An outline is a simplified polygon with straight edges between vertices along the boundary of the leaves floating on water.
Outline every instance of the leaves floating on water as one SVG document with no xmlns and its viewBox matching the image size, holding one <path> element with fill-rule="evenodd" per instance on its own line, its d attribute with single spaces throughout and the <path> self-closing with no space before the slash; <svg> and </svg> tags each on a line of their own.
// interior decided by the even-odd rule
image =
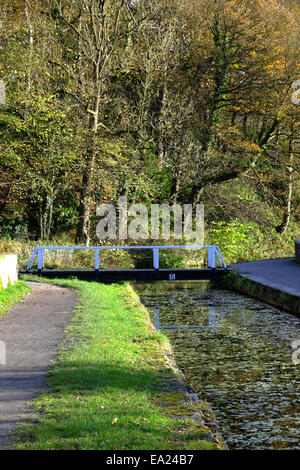
<svg viewBox="0 0 300 470">
<path fill-rule="evenodd" d="M 172 343 L 177 363 L 196 392 L 210 403 L 220 424 L 222 434 L 230 449 L 300 449 L 300 418 L 299 413 L 300 367 L 294 368 L 291 359 L 292 352 L 291 341 L 300 337 L 300 319 L 263 303 L 236 293 L 218 289 L 211 289 L 207 283 L 175 283 L 168 289 L 169 282 L 138 285 L 136 287 L 144 304 L 151 310 L 159 308 L 159 326 L 187 326 L 191 325 L 208 326 L 211 314 L 220 319 L 215 330 L 179 328 L 163 330 Z"/>
</svg>

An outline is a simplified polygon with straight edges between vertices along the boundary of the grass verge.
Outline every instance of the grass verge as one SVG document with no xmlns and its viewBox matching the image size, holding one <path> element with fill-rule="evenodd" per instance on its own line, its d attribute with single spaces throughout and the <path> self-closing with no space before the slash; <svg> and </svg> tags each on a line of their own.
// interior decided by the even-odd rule
<svg viewBox="0 0 300 470">
<path fill-rule="evenodd" d="M 0 293 L 0 317 L 5 313 L 15 304 L 23 300 L 23 299 L 28 292 L 30 292 L 30 287 L 23 281 L 19 281 L 12 285 L 11 285 L 4 289 Z"/>
<path fill-rule="evenodd" d="M 21 423 L 17 429 L 14 449 L 117 449 L 123 450 L 155 449 L 216 449 L 224 447 L 218 435 L 212 433 L 208 425 L 214 427 L 213 418 L 205 403 L 190 401 L 173 365 L 170 346 L 166 337 L 154 329 L 148 317 L 148 313 L 129 285 L 106 285 L 75 280 L 51 281 L 73 289 L 78 293 L 79 302 L 73 319 L 66 331 L 65 341 L 60 347 L 58 359 L 51 369 L 47 389 L 32 403 L 35 413 L 31 420 Z"/>
</svg>

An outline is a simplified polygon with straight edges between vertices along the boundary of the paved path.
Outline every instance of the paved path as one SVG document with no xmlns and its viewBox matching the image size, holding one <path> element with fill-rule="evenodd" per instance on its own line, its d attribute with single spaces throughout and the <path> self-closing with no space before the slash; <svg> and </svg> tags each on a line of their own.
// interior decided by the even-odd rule
<svg viewBox="0 0 300 470">
<path fill-rule="evenodd" d="M 77 299 L 76 294 L 68 289 L 48 284 L 28 282 L 32 289 L 31 293 L 27 295 L 23 301 L 15 306 L 0 319 L 0 341 L 4 341 L 6 346 L 6 364 L 0 364 L 0 449 L 8 449 L 10 445 L 9 432 L 13 430 L 20 416 L 28 415 L 31 411 L 26 402 L 32 400 L 36 394 L 44 388 L 48 369 L 51 364 L 51 360 L 55 359 L 58 344 L 63 340 L 63 330 L 67 326 L 72 315 L 72 311 Z"/>
<path fill-rule="evenodd" d="M 300 264 L 296 264 L 293 258 L 288 258 L 284 259 L 265 260 L 259 261 L 247 262 L 232 264 L 230 267 L 238 270 L 241 275 L 261 284 L 267 286 L 289 293 L 293 295 L 300 296 Z"/>
</svg>

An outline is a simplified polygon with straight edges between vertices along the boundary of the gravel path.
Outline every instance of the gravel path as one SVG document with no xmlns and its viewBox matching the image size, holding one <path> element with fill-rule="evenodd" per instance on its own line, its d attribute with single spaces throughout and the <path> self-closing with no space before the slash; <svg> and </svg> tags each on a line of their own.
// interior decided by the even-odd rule
<svg viewBox="0 0 300 470">
<path fill-rule="evenodd" d="M 57 347 L 64 337 L 63 332 L 72 316 L 72 312 L 77 300 L 76 294 L 68 289 L 48 284 L 28 282 L 32 289 L 31 293 L 27 295 L 23 301 L 15 306 L 0 319 L 0 341 L 5 342 L 6 356 L 5 364 L 0 363 L 0 449 L 9 449 L 11 442 L 9 434 L 15 427 L 17 421 L 23 416 L 30 415 L 31 409 L 26 403 L 34 398 L 36 394 L 46 387 L 46 381 L 48 369 L 57 352 Z"/>
</svg>

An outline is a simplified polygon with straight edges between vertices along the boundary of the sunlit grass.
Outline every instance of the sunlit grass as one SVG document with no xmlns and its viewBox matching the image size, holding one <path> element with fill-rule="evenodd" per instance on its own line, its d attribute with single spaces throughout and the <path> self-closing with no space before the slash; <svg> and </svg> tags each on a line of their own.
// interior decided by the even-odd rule
<svg viewBox="0 0 300 470">
<path fill-rule="evenodd" d="M 12 285 L 0 291 L 0 317 L 5 313 L 15 304 L 23 300 L 25 296 L 30 290 L 29 286 L 23 281 L 19 281 Z"/>
<path fill-rule="evenodd" d="M 173 373 L 164 359 L 164 348 L 167 343 L 166 337 L 154 329 L 147 317 L 147 311 L 140 304 L 130 288 L 125 285 L 104 285 L 97 283 L 88 283 L 75 280 L 66 280 L 58 284 L 74 289 L 79 297 L 79 304 L 71 324 L 66 331 L 66 341 L 60 349 L 58 360 L 51 369 L 49 381 L 49 389 L 35 400 L 34 407 L 37 413 L 37 421 L 18 427 L 16 449 L 124 449 L 215 448 L 215 444 L 207 441 L 190 442 L 175 438 L 182 427 L 183 423 L 165 414 L 157 402 L 163 395 L 162 391 L 157 390 L 157 379 Z"/>
</svg>

